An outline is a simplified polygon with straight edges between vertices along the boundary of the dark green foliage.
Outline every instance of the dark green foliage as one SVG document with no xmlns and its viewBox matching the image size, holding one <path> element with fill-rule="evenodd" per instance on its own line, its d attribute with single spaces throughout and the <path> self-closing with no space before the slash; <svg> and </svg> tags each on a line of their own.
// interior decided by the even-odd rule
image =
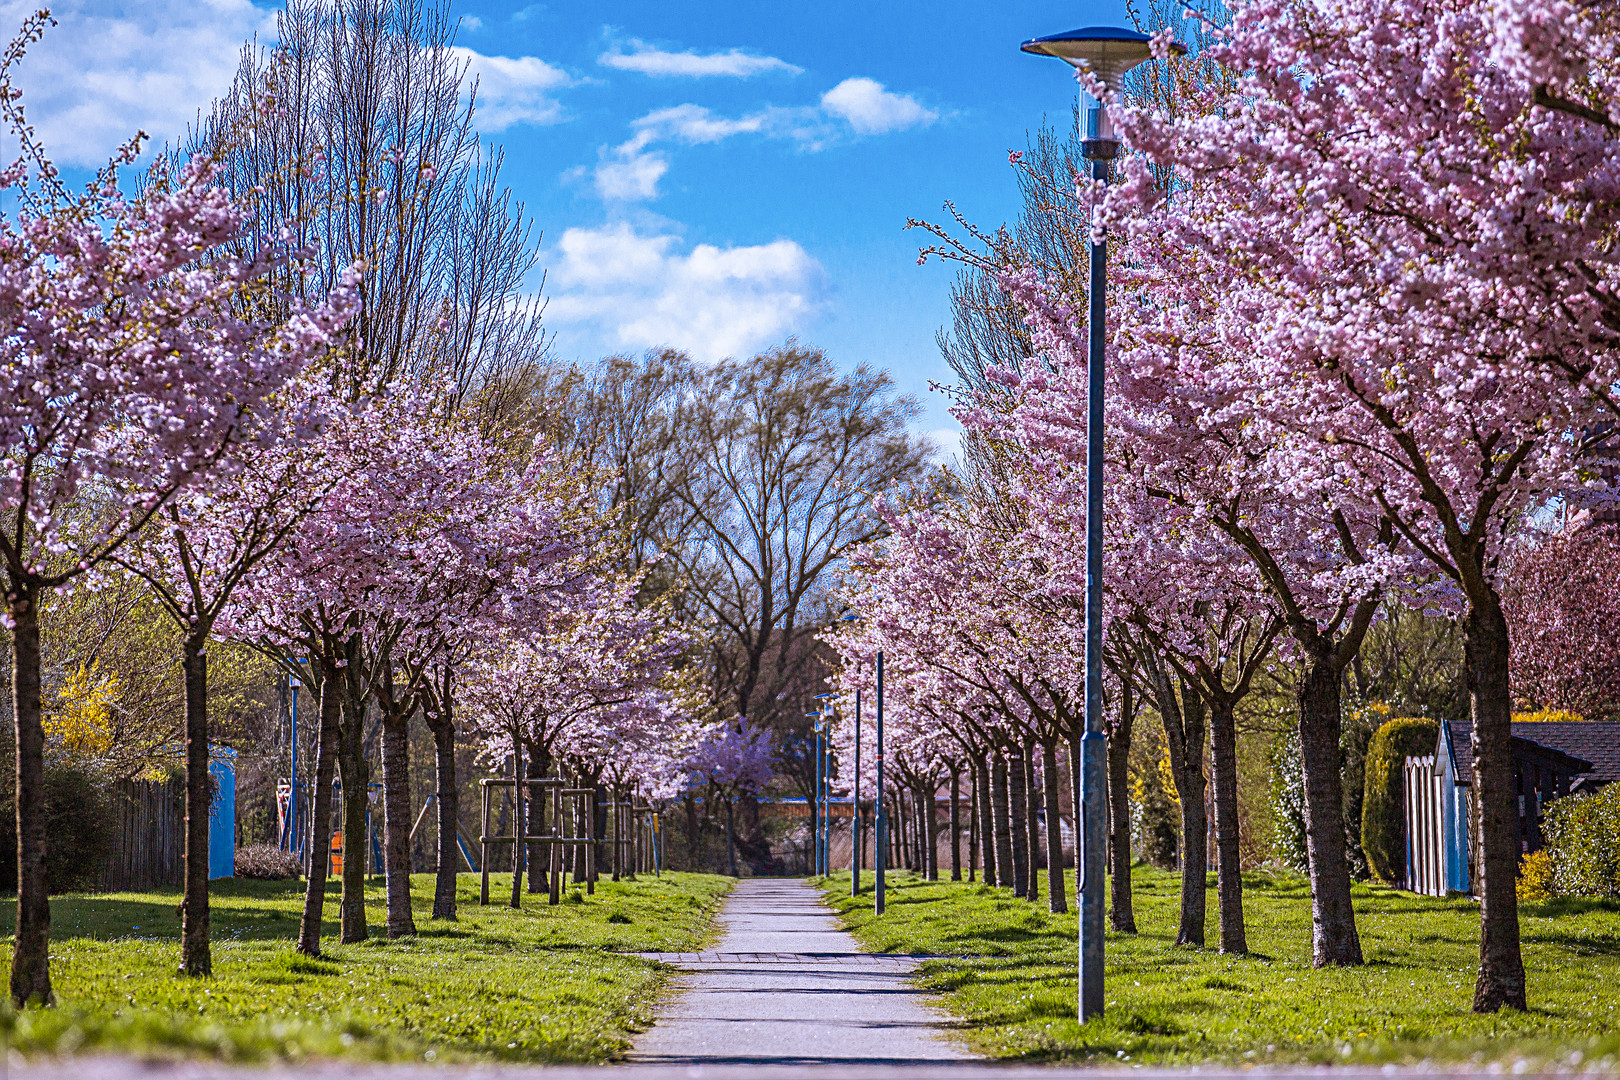
<svg viewBox="0 0 1620 1080">
<path fill-rule="evenodd" d="M 110 841 L 110 816 L 104 779 L 91 768 L 66 761 L 48 762 L 45 777 L 47 809 L 47 847 L 46 860 L 48 889 L 53 894 L 93 889 L 102 872 Z M 4 774 L 0 796 L 0 890 L 15 891 L 17 870 L 15 768 L 11 757 L 0 758 L 0 768 Z"/>
<path fill-rule="evenodd" d="M 1406 757 L 1433 754 L 1438 736 L 1438 723 L 1433 720 L 1417 718 L 1397 718 L 1380 725 L 1368 744 L 1365 761 L 1365 784 L 1361 812 L 1361 840 L 1371 872 L 1382 881 L 1393 883 L 1405 876 L 1405 849 L 1403 794 L 1403 766 Z"/>
<path fill-rule="evenodd" d="M 1620 782 L 1590 794 L 1564 797 L 1548 805 L 1546 816 L 1547 847 L 1552 859 L 1554 891 L 1563 896 L 1620 899 Z"/>
</svg>

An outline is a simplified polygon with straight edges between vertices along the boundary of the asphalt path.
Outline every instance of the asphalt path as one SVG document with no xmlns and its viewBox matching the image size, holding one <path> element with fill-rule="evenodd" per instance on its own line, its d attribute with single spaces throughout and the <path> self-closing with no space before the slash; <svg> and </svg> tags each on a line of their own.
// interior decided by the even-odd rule
<svg viewBox="0 0 1620 1080">
<path fill-rule="evenodd" d="M 853 938 L 840 928 L 814 888 L 799 880 L 745 879 L 727 897 L 718 920 L 724 934 L 712 952 L 641 954 L 681 968 L 673 993 L 652 1027 L 637 1040 L 628 1061 L 633 1065 L 740 1066 L 891 1066 L 940 1065 L 971 1060 L 968 1053 L 948 1037 L 947 1018 L 908 982 L 917 962 L 915 957 L 863 954 Z"/>
</svg>

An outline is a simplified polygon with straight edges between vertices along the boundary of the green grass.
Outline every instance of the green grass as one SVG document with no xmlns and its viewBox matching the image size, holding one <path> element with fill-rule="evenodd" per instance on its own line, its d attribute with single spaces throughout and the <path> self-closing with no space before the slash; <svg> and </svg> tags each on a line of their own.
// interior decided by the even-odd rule
<svg viewBox="0 0 1620 1080">
<path fill-rule="evenodd" d="M 1175 947 L 1178 877 L 1140 866 L 1133 873 L 1137 935 L 1107 934 L 1106 1014 L 1083 1029 L 1076 1021 L 1076 920 L 983 885 L 927 883 L 910 874 L 893 874 L 885 916 L 875 918 L 869 874 L 860 898 L 848 897 L 848 874 L 830 880 L 827 893 L 866 949 L 958 958 L 925 960 L 918 978 L 959 1019 L 960 1033 L 978 1052 L 999 1058 L 1109 1060 L 1134 1064 L 1461 1061 L 1510 1060 L 1614 1069 L 1620 1062 L 1620 904 L 1566 900 L 1520 907 L 1531 1010 L 1476 1017 L 1469 1009 L 1477 966 L 1478 906 L 1464 899 L 1431 899 L 1380 887 L 1356 886 L 1355 904 L 1366 966 L 1315 971 L 1310 965 L 1310 901 L 1304 880 L 1245 874 L 1245 910 L 1250 956 L 1219 956 L 1212 879 L 1208 913 L 1209 949 Z"/>
<path fill-rule="evenodd" d="M 687 950 L 706 942 L 719 899 L 733 882 L 710 875 L 669 873 L 632 882 L 600 882 L 594 897 L 549 908 L 543 896 L 525 895 L 523 911 L 477 905 L 477 876 L 461 876 L 458 922 L 431 922 L 432 875 L 413 880 L 418 937 L 386 941 L 382 885 L 367 887 L 370 941 L 337 945 L 338 886 L 329 889 L 322 959 L 305 958 L 293 950 L 303 896 L 296 883 L 216 881 L 212 894 L 214 978 L 194 979 L 178 976 L 177 891 L 53 897 L 52 975 L 59 1007 L 0 1013 L 0 1037 L 25 1054 L 95 1051 L 155 1055 L 200 1055 L 238 1061 L 285 1060 L 316 1056 L 452 1061 L 591 1062 L 610 1060 L 628 1048 L 630 1034 L 646 1026 L 668 973 L 660 965 L 621 952 Z M 6 903 L 0 933 L 10 934 L 16 905 Z M 0 970 L 9 975 L 9 943 Z"/>
</svg>

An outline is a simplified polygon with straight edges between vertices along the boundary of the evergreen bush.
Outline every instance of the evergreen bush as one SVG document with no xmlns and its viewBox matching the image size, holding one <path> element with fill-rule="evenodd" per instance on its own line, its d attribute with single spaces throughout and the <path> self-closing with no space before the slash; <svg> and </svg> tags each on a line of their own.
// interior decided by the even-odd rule
<svg viewBox="0 0 1620 1080">
<path fill-rule="evenodd" d="M 1365 762 L 1365 784 L 1361 810 L 1361 842 L 1371 872 L 1385 883 L 1396 883 L 1405 876 L 1405 840 L 1403 776 L 1407 756 L 1422 756 L 1434 753 L 1438 737 L 1438 723 L 1433 720 L 1417 718 L 1395 718 L 1381 725 L 1368 743 Z"/>
<path fill-rule="evenodd" d="M 48 891 L 52 894 L 92 890 L 101 877 L 111 839 L 111 818 L 105 794 L 108 784 L 94 767 L 68 759 L 48 761 L 44 779 L 47 810 L 46 869 Z M 9 757 L 0 761 L 4 776 L 0 790 L 0 890 L 15 891 L 17 884 L 17 850 L 15 788 L 15 768 Z"/>
</svg>

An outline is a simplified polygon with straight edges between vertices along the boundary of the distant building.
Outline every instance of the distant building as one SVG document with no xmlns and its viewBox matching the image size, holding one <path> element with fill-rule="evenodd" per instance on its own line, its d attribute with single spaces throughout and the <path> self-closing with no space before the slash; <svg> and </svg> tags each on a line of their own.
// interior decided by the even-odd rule
<svg viewBox="0 0 1620 1080">
<path fill-rule="evenodd" d="M 1414 891 L 1431 895 L 1474 892 L 1477 879 L 1477 845 L 1472 834 L 1473 808 L 1471 721 L 1442 722 L 1434 754 L 1407 758 L 1404 771 L 1407 850 L 1406 886 Z M 1620 721 L 1516 722 L 1511 725 L 1518 832 L 1522 854 L 1538 850 L 1546 843 L 1542 829 L 1545 805 L 1562 796 L 1595 789 L 1620 779 Z"/>
</svg>

